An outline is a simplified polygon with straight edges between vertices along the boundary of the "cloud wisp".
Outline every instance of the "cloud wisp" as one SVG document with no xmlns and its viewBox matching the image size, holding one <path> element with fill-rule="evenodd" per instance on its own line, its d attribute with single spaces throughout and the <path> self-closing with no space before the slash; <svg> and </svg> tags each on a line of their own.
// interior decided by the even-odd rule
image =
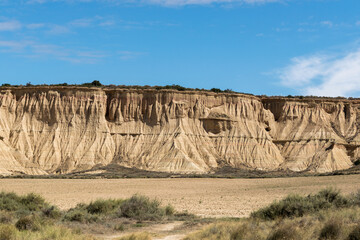
<svg viewBox="0 0 360 240">
<path fill-rule="evenodd" d="M 27 29 L 33 32 L 37 30 L 40 30 L 47 34 L 54 35 L 62 35 L 72 33 L 75 28 L 90 27 L 99 27 L 103 28 L 111 26 L 117 24 L 114 20 L 99 16 L 95 16 L 97 17 L 90 18 L 76 19 L 72 21 L 65 23 L 61 25 L 60 24 L 46 23 L 27 23 L 21 22 L 17 20 L 12 20 L 0 21 L 0 32 L 17 32 L 19 31 L 26 32 Z M 122 22 L 120 23 L 125 24 L 126 22 Z"/>
<path fill-rule="evenodd" d="M 147 53 L 142 52 L 126 51 L 118 51 L 117 53 L 120 57 L 121 60 L 129 60 L 134 59 L 146 54 Z"/>
<path fill-rule="evenodd" d="M 92 64 L 96 63 L 105 58 L 109 56 L 104 53 L 99 51 L 82 51 L 65 48 L 61 46 L 52 44 L 46 44 L 40 43 L 33 41 L 0 41 L 0 52 L 11 53 L 21 57 L 43 59 L 54 59 L 73 63 Z"/>
<path fill-rule="evenodd" d="M 115 20 L 99 16 L 97 16 L 90 18 L 86 18 L 76 19 L 70 22 L 69 23 L 68 25 L 72 27 L 76 27 L 81 28 L 98 26 L 100 27 L 104 27 L 111 26 L 116 24 Z"/>
<path fill-rule="evenodd" d="M 70 29 L 68 27 L 60 25 L 51 25 L 49 30 L 47 32 L 48 34 L 57 35 L 61 35 L 71 33 Z"/>
<path fill-rule="evenodd" d="M 261 4 L 279 2 L 282 0 L 142 0 L 141 3 L 146 4 L 156 5 L 167 6 L 177 6 L 196 5 L 200 5 L 221 4 Z"/>
<path fill-rule="evenodd" d="M 341 96 L 359 96 L 360 90 L 360 48 L 345 54 L 335 56 L 333 55 L 321 55 L 317 54 L 310 56 L 293 58 L 288 66 L 276 72 L 281 80 L 281 85 L 299 90 L 301 94 L 321 96 L 330 96 L 334 97 Z"/>
<path fill-rule="evenodd" d="M 123 61 L 137 59 L 146 53 L 142 52 L 128 51 L 113 51 L 112 53 L 100 51 L 95 51 L 86 49 L 82 51 L 79 50 L 74 47 L 66 47 L 56 44 L 49 44 L 36 40 L 41 33 L 46 34 L 46 38 L 51 38 L 58 37 L 58 35 L 75 34 L 78 28 L 87 28 L 94 27 L 103 28 L 114 27 L 131 28 L 154 25 L 155 23 L 130 22 L 119 19 L 115 20 L 111 18 L 99 16 L 94 16 L 96 17 L 77 19 L 66 23 L 62 25 L 49 23 L 26 23 L 15 20 L 10 20 L 0 21 L 0 32 L 3 31 L 11 32 L 6 39 L 5 34 L 0 39 L 0 53 L 4 53 L 22 57 L 37 59 L 52 59 L 74 63 L 81 63 L 90 64 L 97 63 L 106 58 L 115 57 Z M 35 32 L 37 36 L 33 36 Z M 19 37 L 23 39 L 18 39 Z"/>
<path fill-rule="evenodd" d="M 29 29 L 33 29 L 32 30 L 43 28 L 45 25 L 44 23 L 30 23 L 32 24 L 28 24 L 25 26 Z"/>
<path fill-rule="evenodd" d="M 33 4 L 43 4 L 49 2 L 62 2 L 77 3 L 100 2 L 105 2 L 115 4 L 129 4 L 154 5 L 158 5 L 166 7 L 176 7 L 190 5 L 199 5 L 222 4 L 261 4 L 290 1 L 288 0 L 30 0 L 26 3 Z"/>
<path fill-rule="evenodd" d="M 0 40 L 0 53 L 9 53 L 17 56 L 34 59 L 52 59 L 78 64 L 95 64 L 108 58 L 114 57 L 119 59 L 123 61 L 133 60 L 147 54 L 146 52 L 126 51 L 116 51 L 112 53 L 107 52 L 103 51 L 89 50 L 78 50 L 63 47 L 59 45 L 51 44 L 46 44 L 33 41 L 4 41 Z"/>
<path fill-rule="evenodd" d="M 14 21 L 10 21 L 0 22 L 0 31 L 14 31 L 18 30 L 22 28 L 22 24 L 20 22 L 13 20 Z"/>
</svg>

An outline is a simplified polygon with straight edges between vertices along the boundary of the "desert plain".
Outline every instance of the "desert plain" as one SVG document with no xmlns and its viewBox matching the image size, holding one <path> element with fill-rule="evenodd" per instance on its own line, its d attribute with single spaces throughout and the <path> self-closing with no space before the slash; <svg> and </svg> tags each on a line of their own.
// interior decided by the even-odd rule
<svg viewBox="0 0 360 240">
<path fill-rule="evenodd" d="M 31 192 L 40 194 L 47 200 L 65 210 L 70 208 L 81 202 L 88 203 L 96 199 L 119 198 L 127 198 L 137 193 L 158 199 L 164 204 L 171 204 L 179 211 L 185 211 L 206 217 L 246 217 L 254 210 L 256 210 L 284 197 L 291 193 L 306 194 L 314 193 L 324 188 L 331 187 L 338 189 L 345 194 L 360 190 L 360 175 L 343 175 L 341 176 L 311 177 L 277 178 L 245 179 L 182 178 L 170 179 L 0 179 L 0 191 L 8 191 L 23 194 Z"/>
</svg>

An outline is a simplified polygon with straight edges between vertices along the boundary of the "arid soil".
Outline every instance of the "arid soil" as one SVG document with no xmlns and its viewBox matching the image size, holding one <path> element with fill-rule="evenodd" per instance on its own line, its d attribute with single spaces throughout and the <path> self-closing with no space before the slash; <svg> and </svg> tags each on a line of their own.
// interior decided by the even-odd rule
<svg viewBox="0 0 360 240">
<path fill-rule="evenodd" d="M 127 198 L 137 193 L 161 200 L 163 204 L 171 204 L 179 211 L 187 211 L 201 216 L 216 217 L 239 217 L 248 216 L 252 211 L 264 206 L 291 193 L 309 194 L 330 186 L 340 189 L 345 194 L 357 191 L 360 187 L 360 175 L 350 175 L 346 176 L 310 177 L 282 178 L 256 179 L 112 179 L 0 179 L 0 191 L 13 191 L 20 194 L 34 192 L 42 195 L 49 201 L 63 209 L 70 208 L 81 202 L 88 202 L 100 198 Z"/>
</svg>

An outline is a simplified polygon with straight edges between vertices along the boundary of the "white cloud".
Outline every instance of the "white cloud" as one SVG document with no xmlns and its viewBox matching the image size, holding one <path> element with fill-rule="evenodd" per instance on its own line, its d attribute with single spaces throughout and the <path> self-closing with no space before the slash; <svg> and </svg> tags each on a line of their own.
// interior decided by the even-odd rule
<svg viewBox="0 0 360 240">
<path fill-rule="evenodd" d="M 324 70 L 324 60 L 327 58 L 323 56 L 311 56 L 309 57 L 303 57 L 293 58 L 290 65 L 279 71 L 279 75 L 283 85 L 291 87 L 294 86 L 301 86 L 310 83 L 312 79 L 321 74 Z"/>
<path fill-rule="evenodd" d="M 77 52 L 77 54 L 79 57 L 99 58 L 104 58 L 108 56 L 109 55 L 104 54 L 103 52 L 95 51 L 81 51 Z"/>
<path fill-rule="evenodd" d="M 76 19 L 70 22 L 69 25 L 73 27 L 82 27 L 99 26 L 104 27 L 108 26 L 115 25 L 116 22 L 115 21 L 111 19 L 107 19 L 103 17 L 99 16 L 96 16 L 92 18 L 88 18 Z"/>
<path fill-rule="evenodd" d="M 78 2 L 106 2 L 118 4 L 126 4 L 130 3 L 135 4 L 148 4 L 166 6 L 177 6 L 194 5 L 198 5 L 221 4 L 230 4 L 234 3 L 247 4 L 261 4 L 279 2 L 284 2 L 290 0 L 30 0 L 26 2 L 32 4 L 38 3 L 36 4 L 41 4 L 49 2 L 67 2 L 71 3 Z"/>
<path fill-rule="evenodd" d="M 30 0 L 26 2 L 30 4 L 35 3 L 42 4 L 43 3 L 50 2 L 47 0 Z"/>
<path fill-rule="evenodd" d="M 68 50 L 64 49 L 59 46 L 51 44 L 40 44 L 37 43 L 30 45 L 31 49 L 34 54 L 43 55 L 47 55 L 59 57 L 64 57 L 69 55 Z"/>
<path fill-rule="evenodd" d="M 32 41 L 0 41 L 0 52 L 4 52 L 16 54 L 16 55 L 28 58 L 49 59 L 55 59 L 72 63 L 78 63 L 91 64 L 96 63 L 100 60 L 109 56 L 104 53 L 99 51 L 80 51 L 63 47 L 58 45 L 50 44 L 45 44 Z"/>
<path fill-rule="evenodd" d="M 72 32 L 67 27 L 59 25 L 52 25 L 49 31 L 47 31 L 47 33 L 57 35 L 66 34 Z"/>
<path fill-rule="evenodd" d="M 322 21 L 321 24 L 325 26 L 330 27 L 330 28 L 333 27 L 333 22 L 329 21 Z"/>
<path fill-rule="evenodd" d="M 127 60 L 134 59 L 142 55 L 147 54 L 142 52 L 126 51 L 118 51 L 117 54 L 119 55 L 121 60 Z"/>
<path fill-rule="evenodd" d="M 29 43 L 30 42 L 22 41 L 0 41 L 0 50 L 7 52 L 18 52 L 23 50 Z"/>
<path fill-rule="evenodd" d="M 30 4 L 43 4 L 49 2 L 71 2 L 69 3 L 78 2 L 91 2 L 96 0 L 28 0 L 27 3 Z M 107 1 L 105 0 L 97 0 L 100 1 Z M 106 0 L 109 1 L 113 1 L 111 0 Z"/>
<path fill-rule="evenodd" d="M 229 4 L 236 3 L 257 4 L 262 4 L 267 3 L 280 2 L 280 0 L 142 0 L 142 3 L 148 4 L 152 4 L 166 6 L 175 6 L 196 5 L 200 5 L 219 4 Z"/>
<path fill-rule="evenodd" d="M 115 25 L 115 21 L 113 20 L 105 20 L 107 21 L 100 22 L 98 25 L 103 27 Z"/>
<path fill-rule="evenodd" d="M 92 24 L 94 20 L 90 18 L 86 18 L 82 19 L 78 19 L 74 20 L 69 23 L 71 26 L 78 27 L 87 27 L 91 25 L 92 25 Z"/>
<path fill-rule="evenodd" d="M 290 65 L 277 72 L 281 80 L 282 85 L 289 87 L 295 88 L 300 91 L 300 93 L 308 95 L 329 96 L 348 96 L 355 95 L 359 96 L 360 92 L 360 48 L 347 53 L 340 56 L 316 55 L 305 57 L 293 58 Z"/>
<path fill-rule="evenodd" d="M 28 24 L 25 26 L 29 29 L 37 29 L 41 28 L 45 26 L 45 24 L 41 23 L 31 23 L 33 24 Z"/>
<path fill-rule="evenodd" d="M 22 26 L 20 22 L 13 20 L 15 21 L 12 21 L 0 22 L 0 31 L 14 31 L 20 29 Z"/>
</svg>

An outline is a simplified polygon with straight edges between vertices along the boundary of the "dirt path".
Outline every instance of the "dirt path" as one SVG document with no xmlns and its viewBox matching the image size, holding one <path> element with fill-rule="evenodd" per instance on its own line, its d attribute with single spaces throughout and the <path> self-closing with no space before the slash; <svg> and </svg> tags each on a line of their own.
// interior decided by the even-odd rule
<svg viewBox="0 0 360 240">
<path fill-rule="evenodd" d="M 12 191 L 22 194 L 32 192 L 40 194 L 52 203 L 63 209 L 74 207 L 77 203 L 84 202 L 88 202 L 100 198 L 127 198 L 137 193 L 160 199 L 165 204 L 171 203 L 177 211 L 187 211 L 201 216 L 218 217 L 242 217 L 247 216 L 254 210 L 269 204 L 276 199 L 280 199 L 290 193 L 309 194 L 329 186 L 335 187 L 341 189 L 343 193 L 348 193 L 356 191 L 360 188 L 360 175 L 350 175 L 348 176 L 314 177 L 284 178 L 258 179 L 0 179 L 0 191 Z"/>
<path fill-rule="evenodd" d="M 179 240 L 183 239 L 186 235 L 187 234 L 177 234 L 173 235 L 169 235 L 165 237 L 161 238 L 153 238 L 153 240 Z"/>
<path fill-rule="evenodd" d="M 122 233 L 106 235 L 96 235 L 94 236 L 101 238 L 99 239 L 110 240 L 117 239 L 124 236 L 134 233 L 146 232 L 155 237 L 151 238 L 154 240 L 179 240 L 183 238 L 187 235 L 189 230 L 183 227 L 184 222 L 180 221 L 175 221 L 177 222 L 173 222 L 162 224 L 150 225 L 150 226 L 137 229 L 133 229 Z"/>
</svg>

